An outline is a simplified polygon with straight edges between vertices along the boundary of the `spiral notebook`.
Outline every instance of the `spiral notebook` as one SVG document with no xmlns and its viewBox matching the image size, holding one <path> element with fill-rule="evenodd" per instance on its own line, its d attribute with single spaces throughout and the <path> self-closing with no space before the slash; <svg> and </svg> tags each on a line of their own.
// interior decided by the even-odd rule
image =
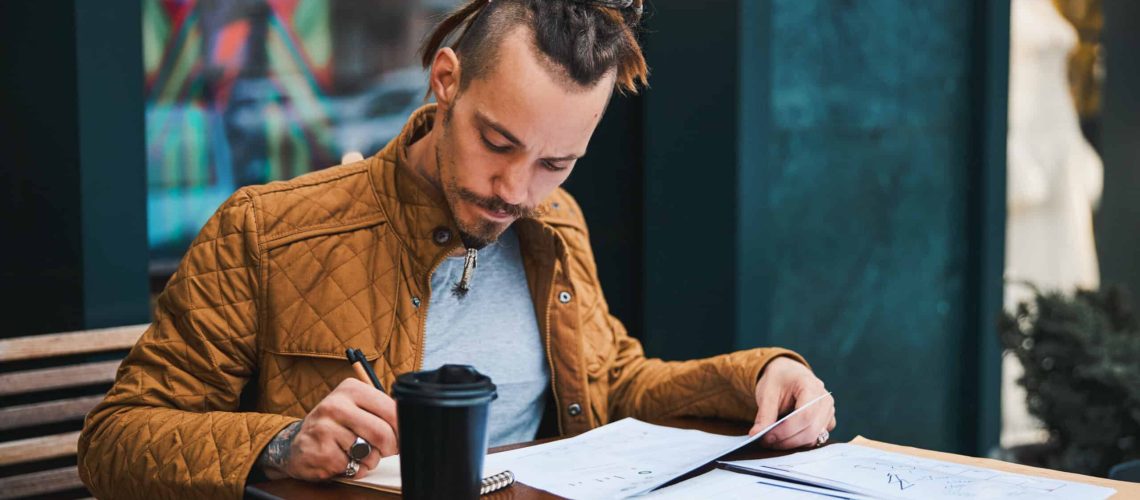
<svg viewBox="0 0 1140 500">
<path fill-rule="evenodd" d="M 401 476 L 399 459 L 398 455 L 383 458 L 375 469 L 362 476 L 353 478 L 337 478 L 335 481 L 350 485 L 363 487 L 395 494 L 401 493 Z M 492 472 L 483 478 L 480 494 L 483 495 L 496 491 L 511 485 L 515 480 L 514 474 L 508 470 L 496 470 L 492 469 L 483 472 Z"/>
</svg>

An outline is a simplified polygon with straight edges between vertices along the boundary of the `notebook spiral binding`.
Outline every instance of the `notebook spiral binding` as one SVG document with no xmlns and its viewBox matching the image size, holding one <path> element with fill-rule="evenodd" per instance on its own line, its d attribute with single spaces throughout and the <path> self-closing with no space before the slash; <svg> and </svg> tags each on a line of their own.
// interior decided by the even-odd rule
<svg viewBox="0 0 1140 500">
<path fill-rule="evenodd" d="M 510 471 L 503 471 L 503 472 L 484 478 L 481 483 L 480 495 L 485 495 L 509 486 L 515 482 L 515 475 Z"/>
</svg>

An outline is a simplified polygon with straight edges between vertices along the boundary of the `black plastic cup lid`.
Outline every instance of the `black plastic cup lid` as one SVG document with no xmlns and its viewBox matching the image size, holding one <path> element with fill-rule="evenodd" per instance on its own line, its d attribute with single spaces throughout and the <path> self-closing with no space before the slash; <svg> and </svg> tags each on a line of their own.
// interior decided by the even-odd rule
<svg viewBox="0 0 1140 500">
<path fill-rule="evenodd" d="M 392 390 L 393 396 L 397 401 L 405 401 L 422 404 L 441 406 L 470 406 L 487 403 L 497 398 L 497 389 L 489 377 L 480 373 L 473 366 L 446 364 L 435 370 L 431 370 L 407 373 L 398 376 Z"/>
</svg>

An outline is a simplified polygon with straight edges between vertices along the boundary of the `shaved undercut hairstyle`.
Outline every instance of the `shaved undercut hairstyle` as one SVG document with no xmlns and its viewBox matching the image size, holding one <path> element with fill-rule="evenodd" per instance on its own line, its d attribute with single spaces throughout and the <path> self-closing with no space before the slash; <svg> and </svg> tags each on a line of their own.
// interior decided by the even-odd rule
<svg viewBox="0 0 1140 500">
<path fill-rule="evenodd" d="M 532 35 L 533 48 L 563 76 L 580 87 L 592 86 L 611 70 L 616 70 L 615 89 L 622 93 L 636 94 L 639 86 L 647 85 L 648 69 L 637 38 L 637 31 L 641 18 L 643 0 L 471 0 L 453 12 L 441 22 L 427 39 L 422 49 L 423 68 L 430 68 L 437 52 L 450 39 L 461 64 L 460 89 L 492 70 L 500 43 L 507 34 L 520 25 L 526 26 Z"/>
</svg>

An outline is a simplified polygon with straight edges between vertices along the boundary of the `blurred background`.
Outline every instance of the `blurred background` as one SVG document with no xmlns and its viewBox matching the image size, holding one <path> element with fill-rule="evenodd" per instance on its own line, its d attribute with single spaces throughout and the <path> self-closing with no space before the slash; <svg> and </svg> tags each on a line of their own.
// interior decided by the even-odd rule
<svg viewBox="0 0 1140 500">
<path fill-rule="evenodd" d="M 760 345 L 782 345 L 803 353 L 838 399 L 838 440 L 860 435 L 884 441 L 1102 475 L 1112 466 L 1140 456 L 1140 330 L 1133 315 L 1140 283 L 1140 4 L 1129 0 L 866 0 L 659 0 L 648 2 L 643 43 L 652 74 L 643 94 L 615 98 L 567 186 L 583 205 L 610 307 L 653 356 L 685 360 Z M 163 286 L 207 216 L 238 187 L 292 177 L 338 164 L 347 153 L 373 154 L 391 139 L 422 100 L 427 80 L 415 53 L 424 35 L 457 0 L 166 0 L 118 1 L 8 0 L 0 4 L 3 140 L 0 292 L 7 312 L 3 339 L 148 322 L 150 300 Z M 45 428 L 0 428 L 3 440 L 80 428 L 76 421 Z M 4 405 L 37 404 L 55 395 L 13 394 Z M 0 376 L 30 367 L 25 363 L 0 363 Z M 0 479 L 32 469 L 0 465 Z M 94 382 L 76 393 L 100 394 L 108 385 Z M 54 367 L 88 358 L 46 361 Z"/>
</svg>

